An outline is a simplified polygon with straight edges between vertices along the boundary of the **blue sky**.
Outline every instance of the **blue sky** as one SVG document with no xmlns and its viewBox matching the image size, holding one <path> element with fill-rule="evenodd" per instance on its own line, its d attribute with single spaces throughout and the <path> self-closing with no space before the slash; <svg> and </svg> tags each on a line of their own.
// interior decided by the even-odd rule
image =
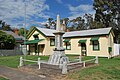
<svg viewBox="0 0 120 80">
<path fill-rule="evenodd" d="M 18 28 L 22 27 L 24 23 L 25 11 L 25 2 L 23 1 L 26 1 L 26 16 L 27 28 L 28 28 L 33 25 L 39 26 L 45 24 L 47 20 L 49 17 L 52 18 L 56 19 L 56 15 L 59 14 L 61 18 L 65 18 L 67 17 L 71 19 L 73 19 L 79 16 L 81 16 L 85 14 L 85 13 L 89 13 L 93 14 L 96 12 L 93 9 L 92 3 L 93 5 L 93 0 L 0 0 L 0 19 L 6 22 L 12 26 L 14 27 L 18 27 Z"/>
</svg>

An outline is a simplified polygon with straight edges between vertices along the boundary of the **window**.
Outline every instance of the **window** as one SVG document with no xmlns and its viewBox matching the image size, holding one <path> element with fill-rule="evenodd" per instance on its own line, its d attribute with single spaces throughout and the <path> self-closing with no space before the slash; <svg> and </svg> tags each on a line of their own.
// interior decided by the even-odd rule
<svg viewBox="0 0 120 80">
<path fill-rule="evenodd" d="M 100 50 L 99 45 L 99 41 L 93 41 L 93 50 L 96 51 Z"/>
<path fill-rule="evenodd" d="M 50 46 L 55 46 L 55 39 L 50 39 Z"/>
<path fill-rule="evenodd" d="M 38 35 L 40 34 L 38 33 L 36 34 L 33 35 L 33 36 L 35 40 L 38 40 L 39 39 Z"/>
<path fill-rule="evenodd" d="M 71 50 L 71 43 L 70 42 L 66 42 L 66 50 Z"/>
<path fill-rule="evenodd" d="M 34 35 L 34 39 L 37 40 L 39 39 L 38 35 Z"/>
</svg>

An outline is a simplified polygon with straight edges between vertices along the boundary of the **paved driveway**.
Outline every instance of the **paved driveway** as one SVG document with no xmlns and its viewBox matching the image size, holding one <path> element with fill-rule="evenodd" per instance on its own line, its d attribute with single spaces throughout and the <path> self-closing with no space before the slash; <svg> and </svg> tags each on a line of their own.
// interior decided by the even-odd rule
<svg viewBox="0 0 120 80">
<path fill-rule="evenodd" d="M 28 73 L 20 71 L 16 69 L 11 68 L 3 66 L 0 66 L 0 75 L 4 76 L 11 80 L 51 80 L 49 78 L 45 77 L 44 78 L 40 76 L 33 74 Z"/>
</svg>

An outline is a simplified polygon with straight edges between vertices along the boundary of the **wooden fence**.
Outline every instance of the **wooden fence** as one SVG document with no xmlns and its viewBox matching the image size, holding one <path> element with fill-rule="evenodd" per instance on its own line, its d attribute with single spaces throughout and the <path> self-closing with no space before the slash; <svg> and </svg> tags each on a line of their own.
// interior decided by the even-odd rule
<svg viewBox="0 0 120 80">
<path fill-rule="evenodd" d="M 73 65 L 79 65 L 77 67 L 80 66 L 86 67 L 86 63 L 93 61 L 96 61 L 94 63 L 98 64 L 98 57 L 96 56 L 95 58 L 83 61 L 80 60 L 82 59 L 77 59 L 77 61 L 73 62 L 68 62 L 70 63 L 64 62 L 61 64 L 59 64 L 59 68 L 62 69 L 62 74 L 67 74 L 68 72 L 68 67 L 72 66 L 76 67 L 76 66 Z M 33 62 L 37 63 L 39 67 L 37 68 L 40 69 L 41 67 L 41 63 L 48 64 L 50 63 L 47 62 L 45 62 L 41 60 L 40 59 L 39 57 L 37 61 L 30 60 L 24 59 L 22 58 L 24 57 L 20 57 L 20 62 L 19 67 L 23 66 L 23 63 L 24 61 L 29 62 Z M 51 65 L 52 64 L 50 64 L 50 65 Z"/>
</svg>

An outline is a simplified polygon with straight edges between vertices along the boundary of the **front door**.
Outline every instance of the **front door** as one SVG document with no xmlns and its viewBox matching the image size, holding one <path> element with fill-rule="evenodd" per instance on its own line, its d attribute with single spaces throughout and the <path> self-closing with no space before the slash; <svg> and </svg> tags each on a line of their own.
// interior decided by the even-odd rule
<svg viewBox="0 0 120 80">
<path fill-rule="evenodd" d="M 43 44 L 39 45 L 39 51 L 42 56 L 43 54 L 43 53 L 45 46 L 46 45 Z"/>
<path fill-rule="evenodd" d="M 86 43 L 81 43 L 81 52 L 83 56 L 86 56 L 87 52 L 86 54 L 87 51 L 86 50 Z"/>
</svg>

